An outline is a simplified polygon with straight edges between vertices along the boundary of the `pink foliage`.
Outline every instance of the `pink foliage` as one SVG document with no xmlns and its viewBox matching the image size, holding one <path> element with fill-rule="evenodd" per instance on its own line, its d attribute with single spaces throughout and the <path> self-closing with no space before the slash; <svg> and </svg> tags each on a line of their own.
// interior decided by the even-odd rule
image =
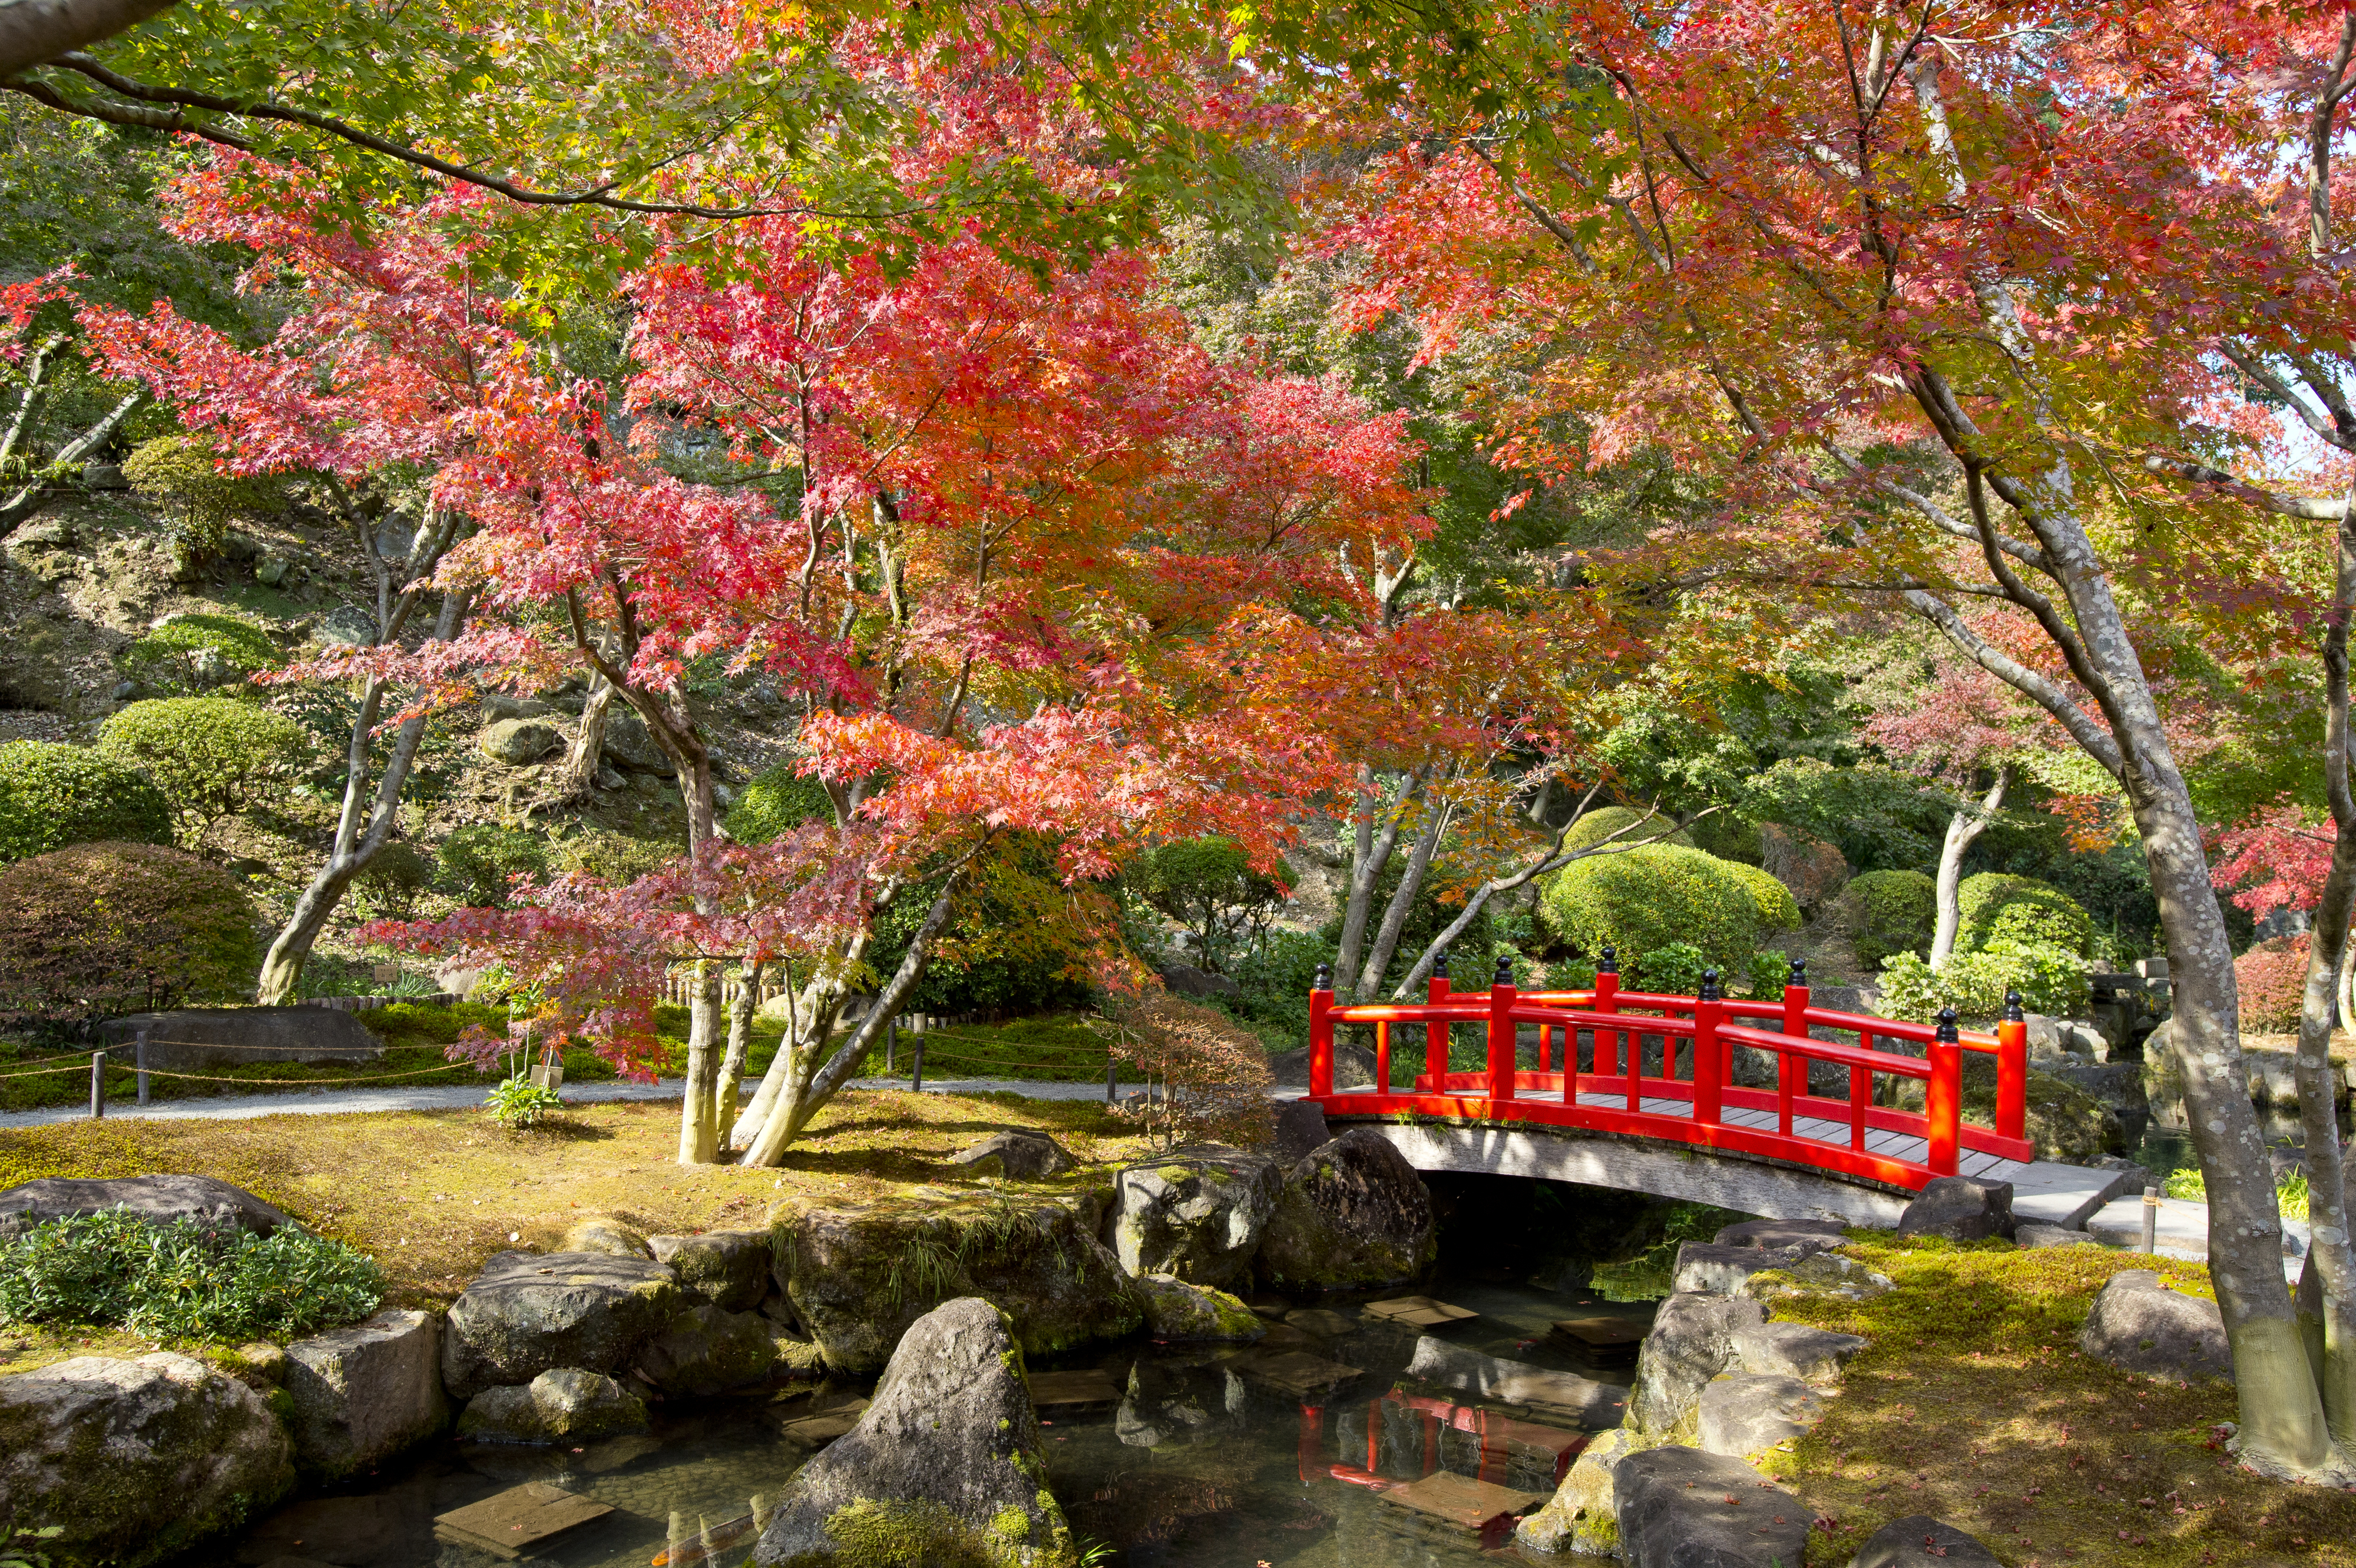
<svg viewBox="0 0 2356 1568">
<path fill-rule="evenodd" d="M 2329 870 L 2333 841 L 2329 828 L 2312 825 L 2300 809 L 2285 802 L 2260 811 L 2249 822 L 2218 834 L 2218 858 L 2211 870 L 2213 886 L 2233 890 L 2232 900 L 2238 907 L 2260 918 L 2278 908 L 2304 911 L 2314 909 Z"/>
<path fill-rule="evenodd" d="M 2306 980 L 2311 948 L 2311 937 L 2304 933 L 2254 946 L 2233 961 L 2244 1027 L 2265 1032 L 2286 1032 L 2297 1028 L 2303 1006 Z"/>
</svg>

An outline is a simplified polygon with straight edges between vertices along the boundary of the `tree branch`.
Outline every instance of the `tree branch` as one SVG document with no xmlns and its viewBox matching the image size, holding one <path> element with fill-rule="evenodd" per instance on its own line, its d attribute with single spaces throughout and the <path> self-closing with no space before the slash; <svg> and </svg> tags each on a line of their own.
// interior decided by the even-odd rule
<svg viewBox="0 0 2356 1568">
<path fill-rule="evenodd" d="M 169 8 L 174 0 L 7 0 L 0 5 L 0 80 L 126 30 Z"/>
</svg>

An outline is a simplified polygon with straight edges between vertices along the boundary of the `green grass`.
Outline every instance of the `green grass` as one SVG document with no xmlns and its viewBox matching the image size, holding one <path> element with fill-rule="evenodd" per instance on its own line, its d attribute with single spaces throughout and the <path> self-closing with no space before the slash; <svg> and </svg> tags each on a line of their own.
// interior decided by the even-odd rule
<svg viewBox="0 0 2356 1568">
<path fill-rule="evenodd" d="M 1060 1082 L 1103 1081 L 1108 1044 L 1071 1014 L 1013 1020 L 997 1025 L 978 1024 L 929 1031 L 924 1036 L 927 1079 L 997 1078 Z M 900 1033 L 893 1078 L 907 1079 L 911 1074 L 916 1036 L 905 1030 Z M 862 1062 L 862 1077 L 885 1077 L 885 1051 L 880 1042 Z M 1120 1071 L 1120 1081 L 1141 1082 L 1141 1075 L 1125 1065 Z"/>
</svg>

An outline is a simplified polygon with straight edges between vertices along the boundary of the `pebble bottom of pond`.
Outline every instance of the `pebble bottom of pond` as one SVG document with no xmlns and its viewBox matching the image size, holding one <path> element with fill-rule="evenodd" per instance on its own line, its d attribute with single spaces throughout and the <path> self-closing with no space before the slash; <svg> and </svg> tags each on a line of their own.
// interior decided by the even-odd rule
<svg viewBox="0 0 2356 1568">
<path fill-rule="evenodd" d="M 1051 1484 L 1083 1545 L 1103 1544 L 1108 1568 L 1395 1568 L 1494 1562 L 1508 1543 L 1383 1497 L 1445 1471 L 1498 1490 L 1442 1484 L 1444 1496 L 1488 1498 L 1549 1494 L 1583 1432 L 1559 1411 L 1485 1401 L 1476 1392 L 1408 1377 L 1422 1331 L 1364 1316 L 1365 1303 L 1400 1292 L 1256 1302 L 1299 1310 L 1302 1322 L 1272 1321 L 1268 1340 L 1249 1347 L 1121 1342 L 1035 1362 L 1033 1371 L 1099 1369 L 1123 1395 L 1117 1403 L 1043 1412 Z M 780 1423 L 869 1391 L 866 1384 L 836 1384 L 817 1393 L 707 1402 L 686 1415 L 660 1415 L 651 1432 L 563 1449 L 436 1444 L 354 1489 L 297 1498 L 206 1559 L 261 1568 L 282 1558 L 337 1568 L 490 1568 L 499 1558 L 434 1536 L 434 1518 L 530 1482 L 548 1482 L 615 1510 L 534 1549 L 521 1561 L 552 1568 L 648 1568 L 667 1549 L 672 1515 L 717 1529 L 780 1493 L 810 1451 L 777 1434 Z M 1625 1387 L 1629 1367 L 1595 1361 L 1549 1327 L 1563 1317 L 1622 1316 L 1641 1328 L 1655 1308 L 1481 1279 L 1444 1278 L 1412 1288 L 1480 1315 L 1430 1332 L 1450 1347 Z M 710 1557 L 713 1568 L 741 1568 L 754 1546 L 748 1536 Z"/>
</svg>

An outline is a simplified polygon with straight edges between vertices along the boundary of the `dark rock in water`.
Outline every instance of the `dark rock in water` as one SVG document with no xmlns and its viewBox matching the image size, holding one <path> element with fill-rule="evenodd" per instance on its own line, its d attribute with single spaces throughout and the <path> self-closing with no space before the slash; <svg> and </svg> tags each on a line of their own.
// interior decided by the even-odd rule
<svg viewBox="0 0 2356 1568">
<path fill-rule="evenodd" d="M 443 1376 L 450 1395 L 466 1400 L 489 1387 L 527 1383 L 552 1368 L 574 1368 L 606 1373 L 622 1369 L 679 1312 L 680 1295 L 670 1270 L 649 1260 L 583 1252 L 547 1254 L 509 1251 L 497 1253 L 450 1310 L 444 1343 Z"/>
<path fill-rule="evenodd" d="M 155 1175 L 123 1178 L 98 1179 L 52 1177 L 37 1179 L 0 1192 L 0 1240 L 9 1239 L 39 1223 L 123 1208 L 152 1224 L 166 1225 L 186 1219 L 213 1225 L 240 1227 L 264 1238 L 293 1220 L 286 1214 L 240 1188 L 211 1176 Z"/>
<path fill-rule="evenodd" d="M 507 1386 L 486 1390 L 469 1402 L 459 1419 L 457 1434 L 462 1440 L 539 1444 L 575 1443 L 644 1430 L 649 1423 L 645 1402 L 609 1377 L 580 1369 L 550 1369 L 523 1387 Z"/>
<path fill-rule="evenodd" d="M 769 1292 L 774 1259 L 770 1236 L 766 1230 L 723 1230 L 691 1236 L 661 1235 L 647 1238 L 654 1261 L 670 1268 L 682 1292 L 729 1313 L 752 1311 Z M 605 1251 L 603 1246 L 583 1250 Z"/>
<path fill-rule="evenodd" d="M 1780 1251 L 1796 1247 L 1810 1252 L 1842 1246 L 1847 1238 L 1840 1222 L 1828 1220 L 1761 1219 L 1725 1227 L 1713 1237 L 1713 1245 Z"/>
<path fill-rule="evenodd" d="M 148 1036 L 147 1063 L 159 1070 L 195 1071 L 208 1067 L 259 1063 L 362 1064 L 381 1060 L 384 1047 L 352 1014 L 323 1006 L 299 1006 L 182 1010 L 129 1015 L 106 1021 L 100 1032 L 108 1047 L 130 1047 L 143 1029 Z M 112 1058 L 120 1066 L 134 1065 L 127 1049 Z"/>
<path fill-rule="evenodd" d="M 706 1303 L 675 1317 L 638 1356 L 637 1371 L 664 1396 L 703 1397 L 745 1388 L 766 1380 L 776 1355 L 769 1320 L 756 1314 L 727 1312 Z"/>
<path fill-rule="evenodd" d="M 1628 1391 L 1578 1376 L 1486 1355 L 1428 1336 L 1419 1338 L 1406 1375 L 1491 1401 L 1544 1408 L 1574 1417 L 1580 1426 L 1591 1430 L 1607 1429 L 1620 1424 Z"/>
<path fill-rule="evenodd" d="M 1280 1165 L 1288 1170 L 1309 1154 L 1332 1140 L 1333 1135 L 1327 1124 L 1323 1107 L 1314 1101 L 1298 1100 L 1280 1102 L 1274 1115 L 1274 1155 Z"/>
<path fill-rule="evenodd" d="M 1965 1241 L 1999 1236 L 2009 1239 L 2016 1230 L 2012 1208 L 2013 1187 L 2009 1182 L 1984 1183 L 1963 1176 L 1934 1177 L 1903 1212 L 1897 1229 L 1898 1236 L 1930 1235 Z"/>
<path fill-rule="evenodd" d="M 1008 1313 L 1025 1354 L 1043 1355 L 1133 1332 L 1143 1321 L 1143 1304 L 1120 1262 L 1096 1237 L 1102 1197 L 1028 1197 L 991 1193 L 943 1201 L 899 1198 L 815 1208 L 783 1204 L 770 1218 L 777 1241 L 777 1275 L 798 1317 L 835 1372 L 869 1372 L 883 1367 L 908 1326 L 945 1300 L 979 1295 Z"/>
<path fill-rule="evenodd" d="M 1784 1375 L 1748 1373 L 1714 1380 L 1703 1388 L 1697 1403 L 1698 1444 L 1705 1452 L 1739 1458 L 1773 1447 L 1776 1444 L 1800 1435 L 1821 1421 L 1826 1411 L 1821 1394 L 1798 1379 Z"/>
<path fill-rule="evenodd" d="M 948 1163 L 971 1176 L 991 1176 L 1022 1180 L 1034 1180 L 1062 1175 L 1076 1167 L 1077 1161 L 1053 1138 L 1045 1133 L 1028 1130 L 1010 1130 L 992 1134 L 951 1158 Z"/>
<path fill-rule="evenodd" d="M 131 1360 L 86 1356 L 0 1379 L 0 1523 L 12 1544 L 27 1545 L 61 1563 L 105 1563 L 137 1568 L 178 1555 L 268 1508 L 294 1486 L 291 1445 L 267 1403 L 253 1390 L 192 1358 L 163 1351 Z M 43 1540 L 37 1533 L 53 1526 L 61 1533 Z"/>
<path fill-rule="evenodd" d="M 1917 1568 L 1933 1561 L 1954 1568 L 1999 1568 L 2000 1560 L 1976 1539 L 1951 1525 L 1927 1516 L 1912 1516 L 1888 1522 L 1865 1542 L 1851 1561 L 1847 1568 Z"/>
<path fill-rule="evenodd" d="M 285 1348 L 286 1426 L 294 1442 L 297 1464 L 307 1477 L 334 1480 L 378 1464 L 443 1430 L 449 1414 L 440 1376 L 441 1319 L 428 1313 L 389 1307 L 360 1324 L 294 1342 Z"/>
<path fill-rule="evenodd" d="M 1659 1447 L 1630 1455 L 1613 1467 L 1612 1479 L 1622 1563 L 1628 1568 L 1790 1568 L 1804 1563 L 1813 1513 L 1794 1494 L 1762 1485 L 1759 1474 L 1741 1461 L 1686 1447 Z"/>
<path fill-rule="evenodd" d="M 964 1297 L 940 1305 L 911 1326 L 894 1352 L 864 1414 L 850 1431 L 806 1464 L 787 1484 L 752 1557 L 760 1565 L 904 1562 L 948 1567 L 1061 1560 L 1072 1552 L 1066 1520 L 1043 1482 L 1047 1462 L 1038 1423 L 1021 1374 L 1021 1356 L 1008 1318 L 985 1301 Z"/>
<path fill-rule="evenodd" d="M 1267 1335 L 1269 1326 L 1238 1298 L 1213 1287 L 1194 1285 L 1166 1275 L 1145 1274 L 1135 1281 L 1144 1303 L 1147 1331 L 1159 1340 L 1258 1341 Z"/>
<path fill-rule="evenodd" d="M 1118 1176 L 1111 1218 L 1111 1243 L 1122 1268 L 1131 1274 L 1167 1273 L 1190 1283 L 1224 1287 L 1239 1280 L 1250 1266 L 1283 1181 L 1275 1161 L 1266 1155 L 1216 1145 L 1184 1147 L 1156 1161 L 1126 1168 Z"/>
<path fill-rule="evenodd" d="M 2083 1354 L 2131 1371 L 2177 1379 L 2201 1377 L 2233 1379 L 2233 1360 L 2219 1306 L 2213 1302 L 2168 1289 L 2155 1271 L 2133 1270 L 2114 1274 L 2097 1297 L 2082 1327 L 2078 1347 Z"/>
<path fill-rule="evenodd" d="M 1352 1043 L 1337 1042 L 1334 1048 L 1334 1087 L 1341 1090 L 1367 1089 L 1374 1085 L 1375 1057 L 1370 1049 Z M 1269 1061 L 1273 1082 L 1280 1087 L 1306 1088 L 1310 1082 L 1308 1048 L 1272 1055 Z M 1400 1063 L 1395 1058 L 1394 1072 L 1401 1071 Z"/>
<path fill-rule="evenodd" d="M 1327 1288 L 1384 1286 L 1405 1283 L 1421 1275 L 1437 1258 L 1437 1230 L 1430 1195 L 1419 1175 L 1392 1144 L 1372 1129 L 1356 1126 L 1302 1158 L 1285 1179 L 1259 1246 L 1257 1268 L 1261 1277 L 1278 1285 Z"/>
</svg>

